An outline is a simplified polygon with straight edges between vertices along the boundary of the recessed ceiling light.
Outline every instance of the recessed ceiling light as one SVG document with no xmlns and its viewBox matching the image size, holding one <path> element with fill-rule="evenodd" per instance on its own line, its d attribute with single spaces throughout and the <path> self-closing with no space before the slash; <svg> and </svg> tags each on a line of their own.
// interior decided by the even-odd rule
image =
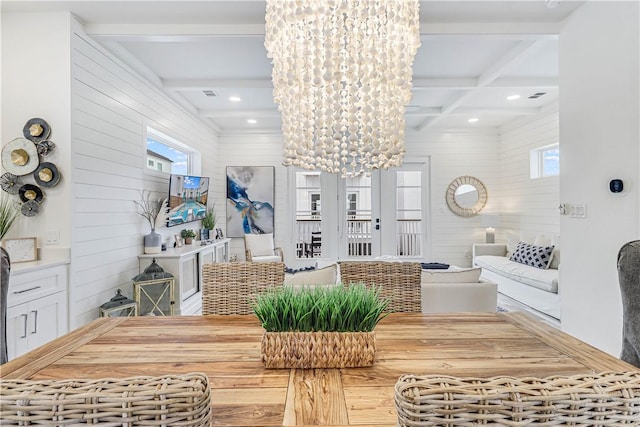
<svg viewBox="0 0 640 427">
<path fill-rule="evenodd" d="M 230 96 L 229 99 L 230 101 L 235 102 L 240 102 L 241 100 L 241 98 L 237 96 Z"/>
<path fill-rule="evenodd" d="M 508 100 L 516 100 L 520 98 L 520 95 L 518 94 L 512 94 L 514 95 L 510 95 L 505 98 Z"/>
<path fill-rule="evenodd" d="M 470 123 L 474 123 L 479 121 L 479 119 L 474 117 L 475 118 L 469 118 L 468 121 Z"/>
<path fill-rule="evenodd" d="M 252 124 L 256 124 L 257 122 L 257 120 L 255 119 L 249 119 L 248 118 L 247 123 Z"/>
</svg>

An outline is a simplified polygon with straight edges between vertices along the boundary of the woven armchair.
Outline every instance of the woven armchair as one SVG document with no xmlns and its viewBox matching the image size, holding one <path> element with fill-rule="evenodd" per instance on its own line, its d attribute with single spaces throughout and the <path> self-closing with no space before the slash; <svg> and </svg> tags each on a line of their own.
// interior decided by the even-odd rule
<svg viewBox="0 0 640 427">
<path fill-rule="evenodd" d="M 346 261 L 340 263 L 340 275 L 342 283 L 363 283 L 367 285 L 374 285 L 381 286 L 381 296 L 390 299 L 389 310 L 396 312 L 421 312 L 421 264 L 416 262 L 390 262 Z"/>
<path fill-rule="evenodd" d="M 395 386 L 395 401 L 398 417 L 398 426 L 440 426 L 444 427 L 481 425 L 510 426 L 541 425 L 548 426 L 569 425 L 592 426 L 619 425 L 640 425 L 640 372 L 609 372 L 600 374 L 587 374 L 571 376 L 553 376 L 545 378 L 532 378 L 497 377 L 484 379 L 431 375 L 424 376 L 408 375 L 401 376 Z"/>
<path fill-rule="evenodd" d="M 33 380 L 3 379 L 0 383 L 0 425 L 74 425 L 83 424 L 100 425 L 209 427 L 211 422 L 211 400 L 210 389 L 207 377 L 199 372 L 181 375 L 168 375 L 156 377 L 136 377 L 119 379 Z"/>
<path fill-rule="evenodd" d="M 202 315 L 215 314 L 229 315 L 234 314 L 252 314 L 253 312 L 250 306 L 250 302 L 254 295 L 269 288 L 284 286 L 285 265 L 281 262 L 236 262 L 232 263 L 215 263 L 203 265 Z"/>
</svg>

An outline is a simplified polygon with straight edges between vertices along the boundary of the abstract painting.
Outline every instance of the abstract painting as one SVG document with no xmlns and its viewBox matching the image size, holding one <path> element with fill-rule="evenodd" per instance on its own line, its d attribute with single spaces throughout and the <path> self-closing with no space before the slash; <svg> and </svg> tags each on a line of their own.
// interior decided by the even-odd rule
<svg viewBox="0 0 640 427">
<path fill-rule="evenodd" d="M 242 237 L 246 234 L 257 234 L 274 233 L 274 192 L 275 168 L 271 166 L 228 166 L 226 170 L 227 182 L 227 201 L 226 224 L 228 237 Z"/>
</svg>

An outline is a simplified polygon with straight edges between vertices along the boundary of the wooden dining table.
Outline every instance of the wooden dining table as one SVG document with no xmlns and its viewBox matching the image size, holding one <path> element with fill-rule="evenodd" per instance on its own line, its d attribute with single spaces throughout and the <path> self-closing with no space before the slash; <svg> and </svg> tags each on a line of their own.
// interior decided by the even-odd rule
<svg viewBox="0 0 640 427">
<path fill-rule="evenodd" d="M 172 373 L 203 372 L 208 376 L 212 390 L 212 425 L 249 426 L 352 425 L 395 426 L 397 422 L 394 400 L 394 386 L 400 375 L 407 373 L 487 377 L 500 375 L 535 376 L 563 375 L 609 371 L 635 371 L 635 367 L 522 313 L 411 314 L 395 313 L 383 319 L 376 328 L 376 361 L 372 367 L 340 369 L 264 369 L 260 355 L 260 342 L 263 330 L 255 316 L 196 316 L 107 318 L 97 320 L 2 366 L 1 378 L 51 379 L 123 377 Z"/>
</svg>

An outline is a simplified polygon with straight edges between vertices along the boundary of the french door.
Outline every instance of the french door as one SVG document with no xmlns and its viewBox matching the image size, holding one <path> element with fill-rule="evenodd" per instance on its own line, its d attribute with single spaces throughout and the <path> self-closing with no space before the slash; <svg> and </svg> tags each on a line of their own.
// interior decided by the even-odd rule
<svg viewBox="0 0 640 427">
<path fill-rule="evenodd" d="M 368 259 L 383 256 L 421 259 L 426 257 L 427 239 L 427 165 L 423 163 L 406 163 L 401 167 L 386 171 L 377 171 L 369 176 L 342 179 L 337 175 L 295 170 L 295 224 L 293 233 L 296 244 L 295 250 L 297 258 Z"/>
</svg>

